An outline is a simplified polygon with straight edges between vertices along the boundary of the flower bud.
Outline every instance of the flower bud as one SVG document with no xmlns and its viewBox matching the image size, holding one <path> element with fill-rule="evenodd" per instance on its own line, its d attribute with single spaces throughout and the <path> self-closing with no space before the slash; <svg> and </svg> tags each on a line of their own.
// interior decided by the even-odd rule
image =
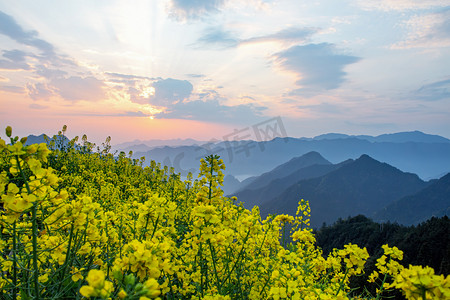
<svg viewBox="0 0 450 300">
<path fill-rule="evenodd" d="M 138 283 L 135 287 L 135 291 L 137 292 L 141 291 L 144 287 L 145 286 L 141 283 Z"/>
<path fill-rule="evenodd" d="M 125 277 L 125 283 L 128 285 L 134 285 L 135 283 L 135 278 L 134 274 L 130 274 L 126 276 Z"/>
<path fill-rule="evenodd" d="M 6 135 L 7 137 L 11 137 L 12 133 L 12 129 L 11 126 L 7 126 L 5 132 L 6 130 Z"/>
<path fill-rule="evenodd" d="M 113 276 L 116 280 L 121 281 L 123 278 L 123 273 L 118 269 L 119 270 L 114 270 L 113 272 Z"/>
</svg>

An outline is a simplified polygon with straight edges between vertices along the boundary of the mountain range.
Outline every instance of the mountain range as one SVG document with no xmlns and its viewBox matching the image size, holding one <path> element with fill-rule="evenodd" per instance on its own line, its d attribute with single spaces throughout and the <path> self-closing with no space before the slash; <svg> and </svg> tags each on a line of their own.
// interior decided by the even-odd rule
<svg viewBox="0 0 450 300">
<path fill-rule="evenodd" d="M 388 134 L 383 134 L 378 136 L 360 135 L 350 135 L 335 133 L 330 133 L 317 136 L 313 138 L 313 140 L 334 139 L 341 139 L 354 138 L 366 140 L 372 142 L 387 142 L 398 143 L 413 142 L 436 143 L 449 143 L 450 141 L 447 139 L 438 135 L 425 134 L 425 133 L 418 131 L 414 131 L 410 132 L 403 132 Z"/>
<path fill-rule="evenodd" d="M 377 136 L 359 135 L 355 136 L 335 133 L 324 134 L 313 138 L 277 138 L 267 141 L 225 141 L 213 143 L 205 143 L 191 139 L 155 140 L 143 141 L 137 140 L 112 146 L 112 151 L 133 152 L 133 158 L 145 157 L 147 165 L 152 160 L 175 168 L 175 170 L 183 176 L 187 176 L 188 172 L 197 173 L 200 159 L 210 154 L 219 154 L 224 161 L 227 168 L 225 175 L 230 175 L 241 181 L 253 176 L 258 176 L 294 158 L 312 151 L 318 152 L 334 164 L 341 162 L 347 159 L 355 159 L 362 155 L 366 154 L 379 161 L 385 162 L 405 172 L 415 173 L 421 178 L 425 180 L 440 178 L 450 171 L 450 140 L 440 136 L 427 134 L 417 131 L 381 135 Z M 30 141 L 44 142 L 43 136 L 29 136 Z"/>
<path fill-rule="evenodd" d="M 367 155 L 363 155 L 354 160 L 350 159 L 337 164 L 331 164 L 317 152 L 310 152 L 259 176 L 254 178 L 229 196 L 237 196 L 239 201 L 243 202 L 245 207 L 250 209 L 255 205 L 259 206 L 262 217 L 272 214 L 295 214 L 300 199 L 308 200 L 311 208 L 311 225 L 316 229 L 324 223 L 331 224 L 338 219 L 362 214 L 372 218 L 376 221 L 387 221 L 396 222 L 407 225 L 416 224 L 433 216 L 450 215 L 450 173 L 438 180 L 424 181 L 415 174 L 404 172 L 388 164 L 380 162 Z M 296 171 L 291 168 L 297 166 Z M 280 177 L 279 174 L 288 174 Z"/>
<path fill-rule="evenodd" d="M 124 151 L 126 154 L 130 151 L 137 152 L 143 152 L 148 151 L 156 147 L 160 147 L 169 146 L 173 147 L 180 146 L 186 146 L 201 145 L 207 143 L 203 141 L 199 141 L 192 139 L 170 139 L 166 140 L 158 139 L 153 140 L 147 140 L 143 141 L 139 140 L 135 140 L 130 142 L 126 142 L 118 144 L 112 145 L 112 150 Z"/>
<path fill-rule="evenodd" d="M 189 172 L 197 173 L 200 158 L 204 157 L 210 154 L 219 154 L 224 161 L 227 168 L 226 175 L 232 175 L 240 181 L 253 176 L 258 176 L 294 158 L 312 151 L 318 152 L 334 164 L 341 162 L 347 159 L 356 159 L 362 155 L 366 154 L 379 161 L 387 163 L 405 172 L 415 173 L 421 178 L 426 180 L 439 178 L 450 172 L 450 140 L 442 137 L 416 131 L 382 135 L 376 137 L 364 136 L 351 136 L 339 134 L 329 134 L 311 138 L 278 138 L 268 141 L 225 141 L 200 145 L 155 147 L 147 151 L 140 151 L 139 147 L 128 147 L 127 150 L 134 150 L 133 158 L 147 157 L 147 163 L 152 160 L 174 167 L 176 171 L 185 176 Z"/>
<path fill-rule="evenodd" d="M 383 209 L 378 211 L 373 215 L 374 219 L 381 221 L 386 220 L 406 225 L 411 225 L 426 221 L 431 216 L 439 217 L 450 216 L 450 173 L 437 180 L 434 180 L 430 182 L 429 186 L 415 194 L 406 196 L 392 203 Z"/>
</svg>

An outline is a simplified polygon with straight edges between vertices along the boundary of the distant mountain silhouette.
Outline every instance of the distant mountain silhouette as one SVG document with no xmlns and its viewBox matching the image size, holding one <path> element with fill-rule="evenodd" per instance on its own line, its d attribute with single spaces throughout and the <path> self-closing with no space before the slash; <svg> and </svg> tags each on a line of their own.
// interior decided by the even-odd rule
<svg viewBox="0 0 450 300">
<path fill-rule="evenodd" d="M 26 145 L 34 144 L 47 143 L 46 139 L 45 138 L 45 134 L 42 134 L 38 136 L 33 135 L 29 135 L 25 144 Z M 59 140 L 62 145 L 66 145 L 68 144 L 70 140 L 65 136 L 56 136 L 56 139 Z M 47 136 L 49 141 L 53 140 L 53 136 Z"/>
<path fill-rule="evenodd" d="M 299 157 L 311 151 L 316 151 L 325 157 L 332 163 L 338 163 L 350 158 L 355 159 L 363 154 L 367 154 L 377 160 L 385 162 L 400 169 L 405 172 L 415 173 L 423 179 L 439 178 L 450 171 L 450 141 L 445 138 L 416 131 L 382 135 L 374 137 L 364 135 L 352 136 L 341 134 L 328 134 L 312 138 L 276 138 L 270 141 L 222 142 L 205 144 L 201 142 L 197 145 L 195 140 L 169 140 L 135 141 L 113 146 L 111 152 L 114 153 L 118 146 L 127 153 L 132 149 L 134 158 L 146 157 L 145 165 L 148 165 L 153 160 L 162 164 L 172 166 L 184 176 L 189 172 L 198 173 L 199 159 L 210 154 L 219 154 L 224 161 L 227 168 L 227 173 L 241 180 L 243 186 L 249 184 L 254 178 L 242 181 L 243 179 L 254 176 L 258 176 L 273 169 L 295 157 Z M 168 146 L 161 146 L 165 143 L 173 144 Z M 187 146 L 178 146 L 181 144 L 191 144 Z M 151 151 L 144 146 L 152 147 Z"/>
<path fill-rule="evenodd" d="M 328 134 L 324 134 L 317 136 L 311 139 L 316 140 L 322 140 L 326 139 L 330 140 L 337 139 L 342 139 L 353 138 L 357 136 L 348 135 L 346 134 L 334 133 L 326 133 Z"/>
<path fill-rule="evenodd" d="M 138 144 L 136 145 L 131 146 L 120 148 L 122 147 L 116 147 L 114 148 L 118 150 L 116 151 L 122 151 L 126 153 L 129 153 L 130 151 L 135 152 L 144 152 L 149 151 L 153 148 L 151 147 L 150 147 L 145 144 Z"/>
<path fill-rule="evenodd" d="M 355 161 L 346 163 L 341 167 L 323 176 L 310 179 L 302 180 L 291 186 L 278 196 L 262 204 L 260 209 L 263 216 L 272 213 L 282 213 L 295 214 L 299 200 L 303 198 L 309 201 L 311 209 L 311 223 L 312 227 L 318 227 L 324 222 L 330 224 L 339 218 L 362 214 L 370 216 L 379 209 L 402 197 L 416 193 L 424 188 L 429 184 L 420 179 L 417 175 L 403 172 L 385 163 L 378 162 L 367 155 L 363 155 Z"/>
<path fill-rule="evenodd" d="M 426 143 L 450 143 L 450 140 L 440 136 L 436 135 L 425 134 L 425 133 L 418 131 L 414 131 L 410 132 L 404 132 L 389 134 L 384 134 L 377 136 L 372 139 L 368 136 L 366 139 L 373 142 L 382 142 L 403 143 L 409 142 Z"/>
<path fill-rule="evenodd" d="M 360 135 L 350 135 L 335 133 L 330 133 L 317 136 L 312 139 L 316 140 L 320 140 L 329 139 L 327 140 L 340 139 L 355 138 L 365 140 L 372 142 L 376 142 L 380 143 L 384 142 L 395 143 L 416 142 L 423 143 L 450 143 L 450 140 L 445 138 L 438 135 L 434 135 L 426 134 L 422 132 L 418 131 L 412 131 L 410 132 L 403 132 L 388 134 L 383 134 L 378 136 Z"/>
<path fill-rule="evenodd" d="M 27 142 L 25 143 L 26 145 L 37 144 L 44 143 L 46 142 L 44 136 L 44 134 L 42 134 L 38 136 L 33 135 L 29 135 L 27 138 Z"/>
<path fill-rule="evenodd" d="M 173 146 L 171 147 L 182 146 L 188 146 L 204 144 L 206 142 L 199 141 L 192 139 L 170 139 L 166 140 L 158 139 L 151 140 L 136 140 L 113 145 L 111 149 L 127 152 L 131 151 L 136 152 L 144 152 L 156 147 Z M 143 147 L 146 146 L 147 148 Z"/>
<path fill-rule="evenodd" d="M 331 165 L 331 163 L 320 155 L 317 151 L 311 151 L 299 157 L 293 158 L 287 162 L 278 166 L 270 171 L 263 174 L 254 178 L 248 185 L 240 187 L 243 189 L 250 189 L 252 190 L 261 188 L 266 186 L 273 180 L 288 176 L 300 169 L 310 166 L 315 165 Z"/>
<path fill-rule="evenodd" d="M 321 140 L 290 138 L 278 138 L 265 142 L 250 141 L 240 146 L 234 146 L 224 142 L 199 146 L 158 147 L 146 152 L 134 152 L 134 158 L 147 157 L 146 164 L 153 160 L 166 164 L 174 165 L 176 171 L 186 174 L 189 169 L 197 172 L 200 158 L 210 154 L 218 154 L 224 160 L 228 173 L 240 179 L 260 175 L 271 170 L 295 157 L 299 157 L 314 150 L 319 153 L 332 163 L 338 163 L 350 158 L 355 159 L 365 153 L 377 160 L 385 162 L 400 169 L 405 172 L 417 173 L 422 179 L 437 178 L 441 174 L 450 172 L 450 143 L 446 142 L 439 143 L 417 142 L 412 141 L 404 142 L 372 142 L 365 139 L 350 137 L 335 139 L 319 139 Z M 250 179 L 241 184 L 249 184 Z"/>
<path fill-rule="evenodd" d="M 224 182 L 222 187 L 221 187 L 225 195 L 227 195 L 234 192 L 237 188 L 238 189 L 241 183 L 238 179 L 231 175 L 226 175 L 224 178 Z"/>
<path fill-rule="evenodd" d="M 330 172 L 335 170 L 341 166 L 341 164 L 329 164 L 327 165 L 313 165 L 301 169 L 288 176 L 271 181 L 267 186 L 252 190 L 253 189 L 245 189 L 233 194 L 238 198 L 239 202 L 243 202 L 245 207 L 249 209 L 256 205 L 261 207 L 268 201 L 280 195 L 291 186 L 302 180 L 314 178 L 322 176 Z"/>
<path fill-rule="evenodd" d="M 337 169 L 341 165 L 334 165 L 324 158 L 317 152 L 310 152 L 300 157 L 294 158 L 288 162 L 279 166 L 272 170 L 259 176 L 252 178 L 251 182 L 233 194 L 234 196 L 238 197 L 238 202 L 243 202 L 245 207 L 249 209 L 256 205 L 260 206 L 265 202 L 279 195 L 292 185 L 301 180 L 318 177 Z"/>
<path fill-rule="evenodd" d="M 445 215 L 450 216 L 450 173 L 437 180 L 432 181 L 430 185 L 414 195 L 406 196 L 388 205 L 374 214 L 374 220 L 382 221 L 382 220 L 400 223 L 406 225 L 415 225 L 432 217 L 441 217 Z"/>
</svg>

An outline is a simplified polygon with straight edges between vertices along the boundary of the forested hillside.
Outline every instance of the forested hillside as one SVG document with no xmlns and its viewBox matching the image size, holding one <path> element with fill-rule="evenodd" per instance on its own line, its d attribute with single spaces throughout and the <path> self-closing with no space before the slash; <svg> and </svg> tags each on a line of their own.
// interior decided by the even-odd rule
<svg viewBox="0 0 450 300">
<path fill-rule="evenodd" d="M 437 273 L 446 275 L 450 274 L 450 220 L 447 216 L 439 218 L 433 218 L 416 226 L 404 226 L 394 223 L 377 223 L 364 216 L 360 215 L 344 220 L 341 219 L 332 225 L 324 226 L 315 232 L 318 246 L 321 247 L 325 255 L 331 252 L 335 248 L 340 248 L 349 243 L 356 244 L 361 247 L 366 247 L 373 259 L 382 255 L 381 249 L 382 244 L 394 245 L 404 252 L 404 256 L 402 264 L 406 266 L 410 264 L 419 265 L 427 265 L 433 267 Z"/>
<path fill-rule="evenodd" d="M 415 194 L 406 196 L 392 203 L 374 214 L 374 218 L 380 220 L 388 220 L 407 225 L 417 224 L 426 220 L 431 216 L 440 217 L 445 216 L 450 216 L 450 172 L 448 174 L 437 180 L 433 180 L 429 186 Z"/>
<path fill-rule="evenodd" d="M 312 213 L 311 221 L 313 228 L 318 228 L 323 222 L 332 223 L 338 219 L 359 214 L 370 215 L 394 201 L 402 197 L 416 193 L 429 185 L 414 174 L 404 172 L 385 163 L 379 162 L 365 154 L 356 160 L 344 164 L 339 168 L 320 177 L 302 180 L 291 186 L 276 197 L 261 205 L 261 211 L 264 217 L 270 213 L 281 213 L 294 214 L 296 209 L 295 204 L 300 196 L 309 201 Z"/>
</svg>

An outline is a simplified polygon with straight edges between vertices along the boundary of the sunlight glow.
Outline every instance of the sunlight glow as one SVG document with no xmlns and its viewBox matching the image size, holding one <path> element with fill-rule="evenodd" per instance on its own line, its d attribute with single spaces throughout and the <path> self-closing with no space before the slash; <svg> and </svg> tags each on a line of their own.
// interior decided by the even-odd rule
<svg viewBox="0 0 450 300">
<path fill-rule="evenodd" d="M 155 88 L 153 87 L 147 87 L 142 90 L 142 92 L 138 95 L 145 98 L 151 98 L 149 97 L 155 95 Z"/>
</svg>

